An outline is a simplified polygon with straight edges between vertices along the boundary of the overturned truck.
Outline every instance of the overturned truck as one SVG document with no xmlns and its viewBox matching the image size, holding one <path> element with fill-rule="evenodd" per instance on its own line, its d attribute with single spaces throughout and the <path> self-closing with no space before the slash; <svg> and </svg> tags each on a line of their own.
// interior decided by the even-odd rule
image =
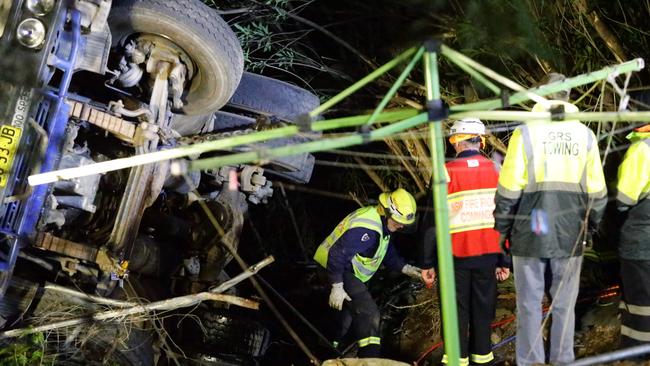
<svg viewBox="0 0 650 366">
<path fill-rule="evenodd" d="M 305 184 L 310 178 L 315 158 L 310 153 L 268 161 L 263 165 L 238 165 L 187 174 L 179 178 L 171 175 L 168 161 L 32 187 L 26 181 L 30 174 L 74 167 L 246 133 L 290 123 L 319 104 L 317 96 L 285 82 L 244 72 L 244 57 L 238 39 L 218 13 L 198 0 L 21 0 L 0 2 L 0 46 L 2 69 L 0 76 L 0 273 L 0 328 L 21 327 L 33 314 L 44 316 L 53 312 L 51 305 L 81 304 L 56 288 L 63 286 L 98 297 L 122 299 L 134 296 L 151 300 L 200 292 L 229 279 L 223 269 L 233 257 L 222 245 L 224 241 L 236 249 L 248 204 L 263 204 L 273 193 L 272 180 L 279 179 Z M 243 318 L 232 317 L 223 309 L 206 308 L 199 313 L 202 327 L 185 333 L 203 335 L 193 340 L 188 355 L 202 355 L 204 360 L 217 360 L 227 354 L 237 359 L 259 356 L 269 333 L 261 325 Z M 104 323 L 96 336 L 54 342 L 59 360 L 88 362 L 96 356 L 113 364 L 152 364 L 151 335 L 140 325 L 126 334 Z M 217 230 L 197 204 L 207 204 L 223 230 Z M 302 136 L 270 141 L 275 146 L 303 141 L 310 138 Z M 238 146 L 236 152 L 259 148 L 268 143 L 262 142 L 255 145 Z M 227 337 L 239 340 L 235 345 L 224 343 Z M 195 345 L 204 343 L 211 344 L 208 351 Z M 80 308 L 93 309 L 86 302 Z M 216 151 L 211 156 L 230 152 Z"/>
</svg>

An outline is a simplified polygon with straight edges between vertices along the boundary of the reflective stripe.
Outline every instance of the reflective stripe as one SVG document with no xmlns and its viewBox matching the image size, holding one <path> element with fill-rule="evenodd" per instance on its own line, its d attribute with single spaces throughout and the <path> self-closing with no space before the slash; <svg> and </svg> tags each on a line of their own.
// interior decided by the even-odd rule
<svg viewBox="0 0 650 366">
<path fill-rule="evenodd" d="M 484 355 L 472 354 L 471 353 L 470 358 L 471 362 L 481 364 L 490 362 L 494 360 L 494 356 L 492 352 L 489 353 Z"/>
<path fill-rule="evenodd" d="M 645 342 L 650 342 L 650 332 L 644 332 L 635 330 L 624 325 L 621 325 L 621 335 L 623 335 L 633 339 Z"/>
<path fill-rule="evenodd" d="M 450 227 L 450 234 L 462 232 L 466 231 L 483 229 L 488 228 L 493 228 L 494 226 L 494 220 L 490 220 L 492 221 L 487 221 L 480 223 L 476 223 L 474 224 L 455 227 L 452 230 Z"/>
<path fill-rule="evenodd" d="M 364 227 L 370 226 L 381 232 L 382 228 L 381 224 L 377 222 L 370 219 L 362 218 L 355 218 L 351 220 L 350 221 L 350 225 L 351 227 L 355 225 L 356 224 L 365 224 Z"/>
<path fill-rule="evenodd" d="M 522 140 L 525 154 L 527 159 L 528 165 L 527 171 L 528 175 L 528 187 L 535 183 L 536 179 L 535 175 L 536 173 L 534 161 L 533 147 L 529 129 L 527 125 L 525 123 L 519 127 L 522 135 Z"/>
<path fill-rule="evenodd" d="M 629 197 L 624 193 L 619 190 L 617 193 L 616 198 L 616 199 L 626 205 L 631 206 L 636 205 L 638 201 L 635 200 Z"/>
<path fill-rule="evenodd" d="M 561 182 L 552 182 L 549 181 L 545 182 L 534 183 L 525 187 L 524 192 L 528 193 L 532 192 L 547 191 L 560 191 L 581 193 L 585 191 L 581 185 L 581 183 Z"/>
<path fill-rule="evenodd" d="M 373 336 L 369 337 L 361 339 L 358 341 L 358 345 L 359 347 L 363 347 L 374 344 L 375 345 L 380 345 L 381 343 L 381 339 L 380 337 L 376 337 Z"/>
<path fill-rule="evenodd" d="M 521 196 L 523 192 L 522 190 L 515 191 L 507 189 L 503 185 L 499 184 L 498 183 L 497 189 L 497 193 L 501 196 L 507 199 L 519 199 Z"/>
<path fill-rule="evenodd" d="M 625 303 L 625 301 L 621 300 L 619 305 L 619 309 L 623 309 L 627 311 L 629 313 L 634 315 L 645 316 L 650 316 L 650 306 L 634 305 Z"/>
<path fill-rule="evenodd" d="M 363 263 L 360 262 L 357 258 L 353 258 L 351 262 L 354 267 L 356 274 L 356 272 L 360 273 L 365 276 L 372 276 L 375 272 L 375 270 L 366 268 Z"/>
<path fill-rule="evenodd" d="M 459 361 L 459 365 L 462 366 L 468 366 L 469 364 L 469 358 L 467 357 L 463 358 L 460 358 Z M 448 363 L 447 355 L 445 353 L 442 358 L 441 363 L 446 364 Z"/>
</svg>

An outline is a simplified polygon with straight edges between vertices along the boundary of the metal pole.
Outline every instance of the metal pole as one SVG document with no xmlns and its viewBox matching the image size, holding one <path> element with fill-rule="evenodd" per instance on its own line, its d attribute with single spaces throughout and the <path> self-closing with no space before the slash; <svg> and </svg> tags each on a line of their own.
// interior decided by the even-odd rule
<svg viewBox="0 0 650 366">
<path fill-rule="evenodd" d="M 577 360 L 570 363 L 570 365 L 575 366 L 585 366 L 599 364 L 603 364 L 619 360 L 642 355 L 650 353 L 650 344 L 644 344 L 637 346 L 618 350 L 608 353 L 586 358 Z"/>
<path fill-rule="evenodd" d="M 374 123 L 377 117 L 383 110 L 396 93 L 410 73 L 416 64 L 421 58 L 424 51 L 424 47 L 420 47 L 412 59 L 407 66 L 403 71 L 376 108 L 366 123 L 368 125 Z"/>
<path fill-rule="evenodd" d="M 444 142 L 441 121 L 429 120 L 430 136 L 430 146 L 433 170 L 433 179 L 432 186 L 434 201 L 437 249 L 439 268 L 438 272 L 441 298 L 444 343 L 445 351 L 449 365 L 460 365 L 460 356 L 458 326 L 455 290 L 454 271 L 448 216 L 447 191 L 447 184 L 445 171 Z M 426 80 L 428 106 L 433 106 L 435 102 L 440 100 L 440 94 L 436 52 L 427 51 L 424 56 L 425 82 Z"/>
<path fill-rule="evenodd" d="M 288 126 L 244 135 L 236 136 L 165 150 L 123 158 L 72 168 L 58 170 L 28 176 L 28 183 L 33 186 L 51 183 L 61 180 L 70 179 L 113 171 L 168 160 L 181 158 L 217 150 L 222 150 L 236 146 L 297 135 L 300 129 L 296 126 Z M 321 121 L 312 122 L 312 130 L 318 131 L 362 125 L 366 123 L 370 115 L 364 115 Z M 376 122 L 392 122 L 401 120 L 419 113 L 414 108 L 383 113 L 376 118 Z"/>
<path fill-rule="evenodd" d="M 535 95 L 542 96 L 548 95 L 560 91 L 595 82 L 596 81 L 605 79 L 610 75 L 616 75 L 629 72 L 641 70 L 644 66 L 644 60 L 638 57 L 637 59 L 616 65 L 606 67 L 600 70 L 570 78 L 538 87 L 517 92 L 511 95 L 507 100 L 507 105 L 514 105 L 528 100 L 531 93 Z M 505 107 L 501 99 L 488 100 L 454 106 L 450 107 L 450 111 L 455 112 L 481 110 L 488 110 Z"/>
<path fill-rule="evenodd" d="M 374 71 L 333 97 L 309 113 L 310 117 L 315 117 L 327 110 L 341 101 L 388 71 L 400 63 L 412 56 L 416 52 L 416 48 L 411 48 L 375 70 Z"/>
<path fill-rule="evenodd" d="M 299 144 L 267 149 L 261 149 L 254 151 L 240 153 L 219 157 L 202 159 L 189 162 L 187 171 L 204 170 L 224 166 L 247 163 L 254 161 L 267 161 L 279 157 L 290 155 L 335 149 L 360 144 L 369 141 L 376 141 L 392 135 L 393 134 L 421 124 L 427 121 L 427 115 L 424 113 L 418 115 L 396 123 L 371 131 L 365 135 L 358 133 L 353 133 L 343 137 L 326 139 Z M 172 165 L 172 171 L 181 171 L 184 169 L 177 169 Z"/>
<path fill-rule="evenodd" d="M 474 117 L 483 120 L 510 121 L 551 120 L 552 115 L 548 112 L 507 111 L 496 110 L 498 111 L 477 111 L 452 113 L 447 117 L 450 119 L 460 119 L 468 117 Z M 640 122 L 646 122 L 650 121 L 650 112 L 646 111 L 623 111 L 621 112 L 586 112 L 564 113 L 562 120 L 598 121 L 619 122 L 627 122 L 631 123 Z"/>
</svg>

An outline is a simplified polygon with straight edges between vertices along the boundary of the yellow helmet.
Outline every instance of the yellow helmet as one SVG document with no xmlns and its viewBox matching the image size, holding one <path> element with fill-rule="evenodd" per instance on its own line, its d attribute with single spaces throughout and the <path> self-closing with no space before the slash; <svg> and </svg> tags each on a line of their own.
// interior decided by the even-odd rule
<svg viewBox="0 0 650 366">
<path fill-rule="evenodd" d="M 401 188 L 399 188 L 392 192 L 387 192 L 380 194 L 379 198 L 380 204 L 384 207 L 388 214 L 388 216 L 400 224 L 407 225 L 414 224 L 417 206 L 414 197 L 407 191 Z"/>
</svg>

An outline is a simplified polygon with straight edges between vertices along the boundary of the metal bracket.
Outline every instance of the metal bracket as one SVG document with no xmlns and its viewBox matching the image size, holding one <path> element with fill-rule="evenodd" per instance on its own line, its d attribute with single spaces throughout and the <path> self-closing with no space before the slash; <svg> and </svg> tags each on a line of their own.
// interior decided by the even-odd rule
<svg viewBox="0 0 650 366">
<path fill-rule="evenodd" d="M 429 121 L 439 121 L 445 119 L 449 116 L 449 107 L 441 98 L 436 100 L 431 100 L 427 101 L 426 106 Z"/>
<path fill-rule="evenodd" d="M 431 39 L 433 40 L 428 40 L 423 43 L 423 45 L 424 49 L 428 52 L 432 52 L 439 53 L 441 48 L 442 42 L 438 40 L 435 40 Z"/>
<path fill-rule="evenodd" d="M 564 105 L 560 104 L 552 106 L 551 105 L 550 111 L 551 117 L 551 121 L 561 121 L 565 120 L 565 110 Z"/>
<path fill-rule="evenodd" d="M 305 114 L 300 114 L 296 120 L 295 123 L 298 127 L 299 131 L 304 133 L 309 132 L 313 132 L 312 127 L 312 125 L 313 119 L 311 115 L 307 113 L 303 113 Z"/>
<path fill-rule="evenodd" d="M 508 90 L 502 89 L 500 95 L 502 108 L 506 108 L 510 107 L 509 98 L 510 98 L 510 94 Z"/>
<path fill-rule="evenodd" d="M 371 132 L 370 125 L 366 124 L 362 125 L 360 125 L 357 130 L 357 132 L 361 135 L 363 144 L 366 144 L 371 141 Z"/>
</svg>

